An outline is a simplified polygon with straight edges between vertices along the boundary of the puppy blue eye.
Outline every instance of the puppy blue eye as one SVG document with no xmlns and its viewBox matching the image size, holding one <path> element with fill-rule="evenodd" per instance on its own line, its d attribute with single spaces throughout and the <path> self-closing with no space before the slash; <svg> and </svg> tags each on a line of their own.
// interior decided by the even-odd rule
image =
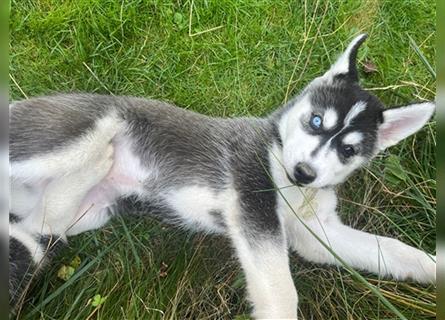
<svg viewBox="0 0 445 320">
<path fill-rule="evenodd" d="M 310 124 L 313 129 L 319 129 L 321 127 L 322 123 L 322 118 L 318 115 L 312 115 L 312 116 L 310 120 Z"/>
</svg>

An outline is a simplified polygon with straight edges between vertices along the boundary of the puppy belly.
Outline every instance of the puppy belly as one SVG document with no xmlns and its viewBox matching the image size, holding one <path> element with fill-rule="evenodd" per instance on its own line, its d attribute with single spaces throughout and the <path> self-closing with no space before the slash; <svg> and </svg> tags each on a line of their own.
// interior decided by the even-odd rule
<svg viewBox="0 0 445 320">
<path fill-rule="evenodd" d="M 115 189 L 105 180 L 104 181 L 92 188 L 82 202 L 73 224 L 67 231 L 67 235 L 74 235 L 86 231 L 99 228 L 105 224 L 110 219 L 111 215 L 110 208 L 114 204 L 117 194 Z"/>
<path fill-rule="evenodd" d="M 68 235 L 74 235 L 89 230 L 96 229 L 104 225 L 111 217 L 113 212 L 113 208 L 119 198 L 134 195 L 143 194 L 143 182 L 150 174 L 150 170 L 146 169 L 140 162 L 139 158 L 132 153 L 131 148 L 131 143 L 124 137 L 116 137 L 113 142 L 114 152 L 113 166 L 107 176 L 98 184 L 90 190 L 82 202 L 75 220 L 77 222 L 69 229 Z"/>
</svg>

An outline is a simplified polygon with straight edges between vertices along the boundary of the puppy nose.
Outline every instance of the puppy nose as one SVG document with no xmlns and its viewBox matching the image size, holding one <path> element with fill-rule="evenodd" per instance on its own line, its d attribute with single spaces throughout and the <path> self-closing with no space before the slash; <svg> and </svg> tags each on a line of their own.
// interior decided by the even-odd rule
<svg viewBox="0 0 445 320">
<path fill-rule="evenodd" d="M 298 162 L 295 168 L 294 175 L 294 176 L 297 183 L 306 184 L 308 184 L 314 181 L 316 177 L 316 173 L 315 172 L 308 164 L 303 162 Z"/>
</svg>

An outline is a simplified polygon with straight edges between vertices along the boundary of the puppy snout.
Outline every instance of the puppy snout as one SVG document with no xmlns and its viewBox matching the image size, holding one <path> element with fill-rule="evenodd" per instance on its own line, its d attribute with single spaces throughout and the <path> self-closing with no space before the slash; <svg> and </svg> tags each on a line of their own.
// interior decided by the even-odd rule
<svg viewBox="0 0 445 320">
<path fill-rule="evenodd" d="M 306 163 L 302 162 L 298 162 L 296 166 L 294 171 L 294 175 L 295 181 L 299 184 L 308 184 L 314 181 L 316 177 L 316 174 L 314 170 L 311 166 Z"/>
</svg>

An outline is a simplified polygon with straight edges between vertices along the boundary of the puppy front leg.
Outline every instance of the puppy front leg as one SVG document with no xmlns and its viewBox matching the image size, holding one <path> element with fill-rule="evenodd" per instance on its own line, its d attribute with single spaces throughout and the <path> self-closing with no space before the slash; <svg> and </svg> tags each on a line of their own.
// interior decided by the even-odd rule
<svg viewBox="0 0 445 320">
<path fill-rule="evenodd" d="M 257 319 L 297 319 L 297 307 L 298 299 L 296 290 L 290 272 L 287 246 L 283 235 L 276 236 L 260 235 L 255 235 L 243 233 L 239 233 L 231 237 L 246 277 L 247 285 L 248 295 L 253 305 L 253 316 Z"/>
<path fill-rule="evenodd" d="M 400 280 L 411 279 L 421 283 L 436 283 L 436 258 L 420 250 L 403 243 L 395 239 L 376 235 L 354 229 L 341 223 L 338 218 L 333 216 L 323 220 L 313 219 L 307 222 L 307 226 L 314 232 L 342 259 L 352 267 L 384 276 L 388 276 Z M 295 235 L 296 239 L 294 246 L 298 253 L 309 260 L 320 263 L 339 264 L 337 260 L 300 222 L 296 222 L 299 226 Z"/>
</svg>

